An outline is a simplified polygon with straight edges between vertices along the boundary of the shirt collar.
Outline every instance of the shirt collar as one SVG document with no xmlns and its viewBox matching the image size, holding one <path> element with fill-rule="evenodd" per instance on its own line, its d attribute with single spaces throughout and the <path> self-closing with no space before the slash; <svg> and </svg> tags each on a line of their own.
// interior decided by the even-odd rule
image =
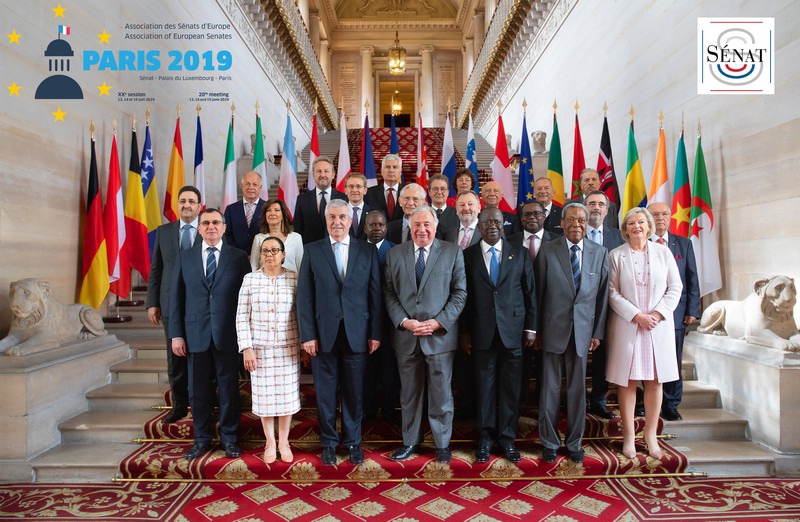
<svg viewBox="0 0 800 522">
<path fill-rule="evenodd" d="M 582 238 L 577 244 L 580 250 L 583 251 L 584 247 L 583 243 L 584 241 Z M 574 245 L 576 243 L 572 243 L 568 238 L 567 240 L 565 235 L 566 242 L 569 249 Z"/>
<path fill-rule="evenodd" d="M 477 217 L 471 224 L 467 225 L 466 226 L 470 228 L 473 231 L 475 231 L 477 227 L 478 221 Z M 460 230 L 464 229 L 465 227 L 465 225 L 461 224 L 460 226 Z"/>
<path fill-rule="evenodd" d="M 484 256 L 489 251 L 492 245 L 489 245 L 485 240 L 481 240 L 480 243 Z M 498 254 L 503 251 L 502 250 L 502 245 L 503 241 L 501 238 L 494 246 L 495 250 Z"/>
<path fill-rule="evenodd" d="M 202 251 L 206 252 L 208 248 L 211 248 L 211 246 L 203 240 L 202 243 Z M 224 241 L 220 240 L 215 247 L 217 251 L 221 251 L 223 242 Z"/>
<path fill-rule="evenodd" d="M 191 226 L 195 229 L 197 229 L 198 225 L 199 217 L 196 217 L 194 220 L 189 223 L 187 223 L 182 220 L 181 220 L 179 228 L 182 229 L 187 224 Z"/>
<path fill-rule="evenodd" d="M 337 241 L 331 236 L 327 236 L 330 240 L 331 245 L 332 245 L 338 242 L 344 244 L 345 246 L 349 246 L 350 241 L 350 237 L 351 236 L 347 235 L 341 241 Z"/>
</svg>

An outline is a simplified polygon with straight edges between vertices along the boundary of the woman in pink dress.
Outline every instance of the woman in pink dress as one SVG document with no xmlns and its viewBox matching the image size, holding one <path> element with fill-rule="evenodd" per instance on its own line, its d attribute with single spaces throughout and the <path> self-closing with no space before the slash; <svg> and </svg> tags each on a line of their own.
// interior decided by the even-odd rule
<svg viewBox="0 0 800 522">
<path fill-rule="evenodd" d="M 648 241 L 655 228 L 653 218 L 646 209 L 637 207 L 627 213 L 621 224 L 621 232 L 626 243 L 609 253 L 609 302 L 611 309 L 607 334 L 608 354 L 606 377 L 607 381 L 618 385 L 618 390 L 623 432 L 623 454 L 630 459 L 635 457 L 634 413 L 637 383 L 641 380 L 644 384 L 645 416 L 644 440 L 651 458 L 662 458 L 657 436 L 658 421 L 662 398 L 662 383 L 677 380 L 679 376 L 675 348 L 673 312 L 679 302 L 682 286 L 676 262 L 667 246 Z"/>
<path fill-rule="evenodd" d="M 252 401 L 252 411 L 261 418 L 266 440 L 264 460 L 267 464 L 276 461 L 278 451 L 283 462 L 292 462 L 293 456 L 288 440 L 291 418 L 300 408 L 299 381 L 299 336 L 296 318 L 296 302 L 297 274 L 282 267 L 285 256 L 285 245 L 279 238 L 269 237 L 263 241 L 260 247 L 261 268 L 245 276 L 239 295 L 236 321 L 239 349 L 243 355 L 245 369 L 251 373 Z M 274 421 L 278 417 L 278 440 L 276 445 Z"/>
</svg>

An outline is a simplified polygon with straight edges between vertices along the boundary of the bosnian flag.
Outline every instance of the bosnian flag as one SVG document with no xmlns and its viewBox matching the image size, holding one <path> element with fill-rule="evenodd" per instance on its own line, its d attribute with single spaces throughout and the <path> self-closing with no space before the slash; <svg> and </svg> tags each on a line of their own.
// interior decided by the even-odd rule
<svg viewBox="0 0 800 522">
<path fill-rule="evenodd" d="M 453 182 L 456 171 L 456 162 L 454 150 L 454 146 L 452 132 L 450 122 L 450 112 L 448 111 L 446 118 L 446 123 L 444 131 L 444 139 L 442 151 L 442 169 L 441 173 L 449 179 L 450 188 L 448 197 L 456 196 L 456 193 Z"/>
<path fill-rule="evenodd" d="M 337 183 L 336 190 L 344 193 L 345 180 L 347 176 L 351 172 L 351 168 L 348 144 L 346 123 L 344 111 L 343 110 L 340 125 L 341 132 L 340 137 L 340 141 L 339 158 L 337 172 Z"/>
<path fill-rule="evenodd" d="M 299 194 L 296 172 L 297 173 L 295 152 L 290 115 L 287 114 L 287 120 L 283 148 L 283 155 L 280 168 L 280 176 L 278 188 L 278 198 L 284 202 L 289 210 L 290 216 L 294 215 L 296 201 Z"/>
<path fill-rule="evenodd" d="M 495 155 L 491 164 L 493 180 L 499 184 L 503 191 L 503 197 L 498 206 L 500 210 L 508 212 L 516 213 L 516 205 L 511 205 L 509 198 L 513 196 L 513 188 L 510 163 L 502 118 L 502 116 L 498 116 L 498 131 L 495 149 Z"/>
<path fill-rule="evenodd" d="M 58 27 L 59 35 L 63 34 L 64 35 L 70 35 L 71 31 L 70 26 L 60 25 Z"/>
</svg>

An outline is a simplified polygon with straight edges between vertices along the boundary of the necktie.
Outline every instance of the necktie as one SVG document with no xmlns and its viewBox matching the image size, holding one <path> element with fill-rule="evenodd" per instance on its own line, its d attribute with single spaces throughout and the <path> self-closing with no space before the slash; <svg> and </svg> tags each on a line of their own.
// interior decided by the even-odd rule
<svg viewBox="0 0 800 522">
<path fill-rule="evenodd" d="M 571 248 L 570 260 L 572 271 L 573 280 L 576 293 L 576 295 L 579 291 L 581 282 L 581 269 L 577 254 L 580 249 L 579 249 L 578 245 L 573 245 Z"/>
<path fill-rule="evenodd" d="M 592 229 L 591 233 L 592 237 L 591 239 L 596 243 L 601 243 L 599 240 L 599 230 L 597 229 Z"/>
<path fill-rule="evenodd" d="M 440 219 L 443 212 L 443 209 L 439 208 L 437 210 L 436 208 L 437 219 Z"/>
<path fill-rule="evenodd" d="M 323 217 L 323 222 L 325 219 L 325 212 L 327 204 L 326 196 L 327 192 L 328 191 L 324 190 L 321 193 L 319 208 L 320 215 Z"/>
<path fill-rule="evenodd" d="M 493 245 L 489 250 L 491 254 L 490 264 L 489 271 L 490 277 L 492 284 L 496 286 L 498 281 L 499 275 L 499 262 L 497 258 L 497 252 Z"/>
<path fill-rule="evenodd" d="M 410 226 L 406 226 L 405 229 L 406 230 L 405 239 L 402 241 L 410 241 L 411 239 L 411 235 Z"/>
<path fill-rule="evenodd" d="M 536 255 L 537 253 L 535 243 L 536 237 L 537 236 L 533 235 L 529 237 L 529 243 L 528 252 L 532 262 L 535 261 Z"/>
<path fill-rule="evenodd" d="M 418 288 L 419 286 L 425 270 L 425 249 L 421 246 L 418 250 L 418 255 L 417 260 L 415 266 L 415 270 L 417 286 Z"/>
<path fill-rule="evenodd" d="M 218 249 L 215 247 L 209 247 L 207 250 L 206 273 L 206 279 L 209 286 L 213 284 L 217 265 L 216 260 L 215 253 Z"/>
<path fill-rule="evenodd" d="M 180 250 L 183 251 L 188 249 L 192 247 L 191 231 L 193 227 L 190 224 L 186 224 L 182 227 L 182 231 L 180 241 Z"/>
<path fill-rule="evenodd" d="M 664 245 L 666 242 L 663 237 L 659 237 L 657 240 L 658 243 L 662 245 Z"/>
<path fill-rule="evenodd" d="M 251 225 L 252 220 L 255 210 L 256 205 L 254 204 L 245 202 L 244 205 L 245 205 L 245 209 L 246 215 L 245 213 L 246 220 L 248 227 Z"/>
<path fill-rule="evenodd" d="M 345 276 L 344 265 L 342 257 L 342 253 L 341 249 L 343 245 L 341 242 L 335 242 L 334 245 L 334 251 L 336 262 L 338 272 L 342 281 L 343 281 Z"/>
<path fill-rule="evenodd" d="M 471 230 L 473 230 L 469 227 L 463 227 L 463 235 L 462 239 L 460 243 L 460 247 L 462 250 L 468 247 L 470 243 L 471 235 Z"/>
<path fill-rule="evenodd" d="M 387 205 L 388 219 L 391 220 L 394 214 L 395 206 L 395 199 L 393 195 L 394 188 L 388 188 L 387 201 Z"/>
<path fill-rule="evenodd" d="M 354 238 L 358 235 L 359 223 L 359 219 L 358 214 L 359 208 L 354 206 L 353 211 L 351 229 L 351 234 Z"/>
</svg>

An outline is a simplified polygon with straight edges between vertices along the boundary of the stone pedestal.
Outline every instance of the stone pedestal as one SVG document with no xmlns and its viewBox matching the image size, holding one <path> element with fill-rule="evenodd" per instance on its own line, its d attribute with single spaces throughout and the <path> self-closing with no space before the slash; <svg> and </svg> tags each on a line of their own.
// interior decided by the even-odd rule
<svg viewBox="0 0 800 522">
<path fill-rule="evenodd" d="M 110 382 L 109 367 L 130 357 L 130 346 L 112 335 L 68 343 L 58 348 L 41 353 L 15 357 L 0 355 L 0 477 L 7 480 L 30 480 L 30 471 L 27 477 L 9 477 L 10 470 L 24 470 L 26 461 L 60 444 L 61 436 L 58 426 L 61 422 L 89 409 L 85 393 Z"/>
<path fill-rule="evenodd" d="M 722 406 L 748 420 L 751 439 L 785 455 L 800 455 L 800 354 L 751 345 L 743 341 L 725 337 L 691 332 L 685 340 L 684 350 L 695 362 L 698 379 L 719 388 Z"/>
</svg>

